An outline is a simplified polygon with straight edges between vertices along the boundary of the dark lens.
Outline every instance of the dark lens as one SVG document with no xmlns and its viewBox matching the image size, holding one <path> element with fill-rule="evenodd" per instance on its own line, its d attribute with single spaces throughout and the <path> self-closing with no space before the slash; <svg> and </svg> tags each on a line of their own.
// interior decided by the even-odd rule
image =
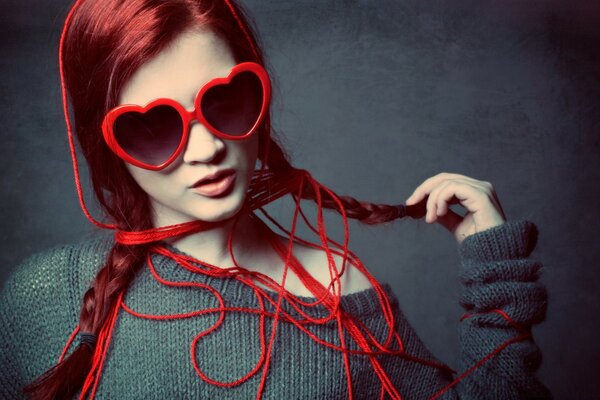
<svg viewBox="0 0 600 400">
<path fill-rule="evenodd" d="M 137 112 L 128 112 L 121 115 L 117 118 L 114 124 L 115 138 L 122 149 L 135 159 L 151 165 L 159 165 L 166 161 L 176 150 L 180 142 L 183 130 L 183 122 L 180 115 L 176 109 L 167 105 L 159 105 L 143 113 Z"/>
<path fill-rule="evenodd" d="M 263 93 L 261 81 L 255 73 L 248 71 L 243 71 L 236 75 L 229 84 L 218 85 L 211 88 L 203 95 L 201 107 L 202 112 L 208 123 L 221 132 L 231 135 L 240 136 L 249 132 L 259 118 L 260 113 L 263 101 Z"/>
</svg>

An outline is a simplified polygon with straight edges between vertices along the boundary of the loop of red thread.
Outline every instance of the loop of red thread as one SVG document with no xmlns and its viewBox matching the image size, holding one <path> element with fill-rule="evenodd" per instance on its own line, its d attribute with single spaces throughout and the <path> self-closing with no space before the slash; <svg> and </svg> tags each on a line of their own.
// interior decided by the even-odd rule
<svg viewBox="0 0 600 400">
<path fill-rule="evenodd" d="M 79 323 L 73 331 L 69 337 L 65 346 L 59 357 L 58 362 L 59 363 L 63 360 L 67 353 L 67 352 L 80 329 Z"/>
<path fill-rule="evenodd" d="M 280 257 L 284 260 L 284 265 L 282 277 L 282 282 L 278 291 L 279 294 L 272 328 L 271 337 L 267 352 L 267 356 L 263 368 L 263 372 L 257 393 L 257 399 L 261 398 L 265 385 L 272 348 L 274 343 L 277 324 L 281 310 L 281 302 L 284 297 L 285 287 L 285 282 L 290 264 L 294 259 L 292 254 L 293 242 L 300 203 L 297 201 L 294 212 L 291 234 L 289 238 L 287 252 L 286 254 L 280 253 Z M 299 193 L 302 193 L 306 176 L 303 175 L 298 188 Z M 274 242 L 274 237 L 272 234 L 268 236 L 272 243 Z M 240 266 L 233 257 L 235 265 L 239 268 Z M 267 228 L 264 231 L 271 233 Z M 276 244 L 282 245 L 278 240 Z"/>
<path fill-rule="evenodd" d="M 72 166 L 74 175 L 74 179 L 80 206 L 84 214 L 90 222 L 99 227 L 105 229 L 116 229 L 116 225 L 102 223 L 93 218 L 88 210 L 84 200 L 83 191 L 81 186 L 79 170 L 72 129 L 69 117 L 67 94 L 64 79 L 63 50 L 67 29 L 75 9 L 79 6 L 80 0 L 78 0 L 71 9 L 66 17 L 59 41 L 59 70 L 61 83 L 61 87 L 63 110 L 64 116 L 66 123 L 69 146 L 72 162 Z"/>
<path fill-rule="evenodd" d="M 264 337 L 265 329 L 265 318 L 264 314 L 260 314 L 259 331 L 261 350 L 258 362 L 253 369 L 240 379 L 227 383 L 220 382 L 209 378 L 202 372 L 196 361 L 196 345 L 198 340 L 215 330 L 220 326 L 224 318 L 224 311 L 222 311 L 223 319 L 220 319 L 218 325 L 217 324 L 210 328 L 198 334 L 194 339 L 190 348 L 190 354 L 195 371 L 202 379 L 211 384 L 222 387 L 229 387 L 236 386 L 244 382 L 253 376 L 261 367 L 264 362 L 266 356 L 265 353 L 265 342 Z M 259 302 L 261 311 L 264 311 L 264 303 L 259 294 L 255 291 L 256 296 Z"/>
<path fill-rule="evenodd" d="M 284 279 L 281 286 L 265 275 L 246 270 L 238 265 L 225 273 L 252 287 L 262 307 L 258 310 L 225 307 L 220 295 L 206 284 L 202 287 L 213 292 L 221 304 L 220 308 L 167 316 L 153 316 L 134 312 L 123 303 L 123 293 L 119 294 L 109 318 L 99 334 L 92 362 L 92 367 L 83 385 L 80 399 L 84 399 L 89 390 L 92 400 L 95 395 L 120 307 L 128 312 L 142 318 L 160 319 L 192 317 L 212 312 L 219 312 L 219 319 L 215 325 L 195 337 L 190 347 L 190 351 L 195 370 L 207 382 L 221 386 L 234 386 L 248 379 L 262 367 L 263 371 L 257 397 L 261 397 L 268 369 L 277 320 L 292 323 L 318 343 L 342 351 L 347 380 L 349 398 L 352 398 L 352 384 L 349 365 L 348 354 L 367 354 L 378 377 L 382 383 L 381 398 L 388 394 L 395 399 L 402 399 L 389 378 L 374 356 L 382 354 L 396 355 L 437 368 L 453 371 L 444 365 L 413 357 L 405 353 L 401 339 L 394 330 L 395 324 L 390 304 L 381 287 L 365 268 L 360 261 L 348 248 L 348 228 L 345 210 L 335 193 L 315 180 L 305 170 L 293 170 L 289 180 L 275 180 L 279 185 L 272 185 L 273 178 L 261 168 L 260 174 L 253 179 L 255 187 L 243 211 L 254 210 L 288 193 L 306 178 L 313 187 L 318 208 L 317 222 L 318 228 L 313 227 L 299 207 L 302 192 L 298 193 L 293 228 L 289 234 L 290 242 L 285 258 Z M 196 343 L 203 337 L 218 328 L 224 319 L 226 310 L 260 314 L 261 328 L 261 353 L 258 363 L 247 375 L 236 381 L 227 383 L 212 380 L 202 373 L 195 360 Z M 368 278 L 377 292 L 389 331 L 385 344 L 381 345 L 359 320 L 344 313 L 340 306 L 342 289 L 339 278 L 343 274 L 347 259 Z M 94 219 L 86 206 L 81 185 L 78 163 L 69 115 L 66 88 L 64 82 L 63 49 L 66 32 L 74 11 L 81 1 L 77 0 L 66 18 L 59 42 L 59 66 L 64 116 L 66 123 L 74 177 L 80 207 L 88 220 L 102 229 L 118 229 L 115 225 L 102 223 Z M 115 240 L 120 243 L 130 245 L 149 243 L 201 231 L 210 227 L 210 223 L 195 221 L 188 223 L 136 232 L 116 231 Z M 313 278 L 291 254 L 291 247 L 294 240 L 325 251 L 328 259 L 331 281 L 327 289 Z M 338 206 L 338 211 L 342 214 L 345 238 L 343 246 L 327 238 L 323 219 L 321 191 L 330 196 Z M 531 333 L 517 324 L 502 310 L 492 310 L 507 320 L 511 326 L 524 333 L 503 343 L 429 399 L 435 399 L 511 343 L 531 338 Z M 337 320 L 341 346 L 334 345 L 318 338 L 302 325 L 310 323 L 324 323 L 334 318 Z M 317 301 L 310 304 L 303 302 L 284 289 L 288 265 L 316 297 Z M 311 230 L 320 236 L 322 247 L 300 239 L 293 239 L 298 210 Z M 251 280 L 276 289 L 279 295 L 274 314 L 264 311 L 263 297 L 273 304 L 272 299 Z M 312 318 L 300 310 L 300 305 L 311 305 L 324 304 L 330 311 L 329 317 L 318 319 Z M 264 319 L 267 315 L 274 319 L 271 339 L 265 356 L 264 335 Z M 281 302 L 284 298 L 304 317 L 299 320 L 281 310 Z M 258 53 L 245 27 L 229 1 L 225 1 L 258 57 Z M 346 346 L 343 334 L 345 327 L 363 351 L 350 350 Z M 59 358 L 59 362 L 64 358 L 80 328 L 78 324 L 68 340 Z M 343 256 L 342 269 L 337 271 L 331 252 Z M 188 257 L 174 257 L 182 266 L 194 262 Z M 280 243 L 272 240 L 282 259 L 285 252 Z M 190 283 L 162 281 L 172 286 L 189 286 Z M 389 347 L 392 339 L 396 339 L 401 350 L 394 350 Z M 328 243 L 342 249 L 343 253 L 330 249 Z M 461 320 L 475 314 L 465 314 Z M 207 272 L 196 268 L 196 272 Z M 228 246 L 233 259 L 229 241 Z M 372 350 L 373 345 L 379 351 Z"/>
<path fill-rule="evenodd" d="M 274 313 L 265 312 L 260 310 L 237 307 L 218 308 L 204 309 L 187 313 L 179 314 L 174 314 L 157 316 L 135 312 L 131 312 L 127 306 L 123 306 L 124 310 L 140 317 L 152 319 L 173 319 L 177 317 L 185 318 L 203 314 L 215 313 L 223 311 L 235 311 L 248 313 L 261 314 L 270 317 L 274 317 Z M 316 341 L 321 344 L 326 345 L 337 350 L 342 349 L 327 342 L 321 341 L 303 326 L 310 323 L 315 324 L 321 324 L 331 319 L 329 318 L 318 319 L 305 315 L 306 319 L 298 319 L 294 318 L 282 310 L 280 316 L 285 322 L 291 323 L 297 326 Z M 172 282 L 166 281 L 158 276 L 152 264 L 150 264 L 150 269 L 157 280 L 161 283 L 171 286 L 194 286 L 194 284 L 187 282 Z M 246 273 L 241 268 L 239 274 L 230 277 L 237 279 L 254 289 L 257 290 L 257 286 L 252 284 L 251 280 L 246 279 Z M 152 249 L 159 254 L 170 254 L 177 262 L 183 261 L 185 266 L 185 261 L 180 259 L 178 254 L 170 253 L 169 250 L 159 247 Z M 267 300 L 274 306 L 276 306 L 275 301 L 270 298 L 262 289 L 258 288 L 261 296 Z M 347 352 L 355 354 L 373 354 L 377 355 L 388 354 L 387 352 L 371 353 L 367 353 L 355 350 L 350 350 Z M 190 269 L 198 273 L 204 273 L 209 276 L 223 277 L 221 275 Z M 289 297 L 285 297 L 288 301 L 293 300 Z M 254 272 L 248 271 L 249 275 Z"/>
<path fill-rule="evenodd" d="M 327 254 L 330 267 L 335 271 L 335 264 L 331 255 L 326 235 L 322 211 L 321 187 L 335 200 L 339 207 L 344 221 L 345 235 L 344 247 L 347 248 L 348 236 L 348 229 L 345 211 L 339 200 L 335 194 L 322 186 L 308 175 L 316 196 L 317 208 L 317 222 L 319 229 L 319 234 L 323 247 Z M 341 290 L 339 290 L 332 297 L 330 292 L 307 272 L 297 260 L 292 256 L 294 261 L 291 265 L 294 272 L 300 279 L 305 286 L 318 298 L 324 296 L 326 301 L 324 305 L 331 310 L 338 310 L 341 299 Z M 387 375 L 375 357 L 371 356 L 369 358 L 373 367 L 382 383 L 386 387 L 386 391 L 390 393 L 395 398 L 401 398 L 392 384 Z M 352 318 L 348 318 L 343 321 L 346 328 L 359 346 L 365 351 L 370 352 L 371 347 L 353 323 Z M 274 248 L 283 256 L 283 251 L 279 242 L 273 241 Z M 301 195 L 299 193 L 297 204 L 300 204 Z M 352 389 L 350 381 L 349 392 L 350 394 Z M 349 371 L 349 366 L 345 365 L 346 371 Z M 377 285 L 377 281 L 373 280 L 372 284 Z M 339 281 L 338 277 L 338 285 L 340 289 Z"/>
<path fill-rule="evenodd" d="M 249 270 L 237 264 L 233 267 L 223 268 L 205 263 L 185 255 L 176 254 L 157 244 L 150 249 L 147 263 L 157 281 L 169 286 L 194 286 L 211 291 L 219 301 L 220 307 L 195 311 L 187 313 L 157 316 L 135 312 L 125 305 L 121 297 L 106 328 L 100 334 L 92 368 L 82 391 L 82 399 L 93 384 L 91 399 L 97 387 L 116 315 L 121 307 L 127 312 L 138 317 L 158 320 L 182 318 L 218 313 L 219 318 L 216 324 L 196 336 L 190 345 L 190 354 L 194 368 L 200 377 L 211 384 L 224 387 L 238 385 L 247 380 L 263 367 L 263 373 L 257 399 L 262 396 L 270 351 L 265 354 L 264 318 L 268 317 L 295 325 L 317 343 L 342 352 L 348 385 L 348 395 L 352 399 L 352 380 L 350 374 L 348 354 L 363 354 L 369 356 L 374 370 L 382 383 L 381 398 L 387 393 L 394 399 L 402 398 L 375 357 L 384 354 L 399 356 L 407 360 L 456 373 L 445 365 L 428 360 L 420 359 L 404 352 L 402 341 L 395 329 L 395 324 L 388 299 L 383 290 L 362 264 L 357 256 L 347 249 L 347 240 L 343 246 L 321 234 L 322 247 L 294 236 L 296 222 L 294 218 L 294 224 L 289 236 L 291 241 L 301 242 L 337 255 L 341 255 L 368 277 L 379 295 L 383 313 L 390 330 L 386 342 L 381 345 L 361 321 L 343 312 L 340 306 L 341 289 L 333 281 L 339 282 L 339 271 L 335 270 L 333 258 L 329 257 L 332 282 L 327 288 L 314 279 L 295 258 L 291 252 L 291 244 L 286 248 L 273 235 L 269 237 L 274 248 L 286 262 L 284 272 L 290 267 L 310 291 L 314 294 L 317 301 L 310 303 L 305 302 L 285 290 L 283 285 L 260 273 Z M 202 372 L 195 358 L 197 341 L 219 328 L 227 311 L 257 314 L 260 318 L 261 353 L 255 367 L 243 377 L 233 382 L 221 382 L 211 379 Z M 237 307 L 226 307 L 219 293 L 211 286 L 190 282 L 173 282 L 162 279 L 155 271 L 150 257 L 152 252 L 173 258 L 179 265 L 193 272 L 218 277 L 229 277 L 239 280 L 253 289 L 261 307 L 257 309 Z M 304 326 L 310 324 L 323 324 L 333 319 L 337 320 L 341 346 L 335 345 L 319 338 Z M 432 397 L 433 400 L 449 389 L 479 366 L 513 342 L 526 339 L 525 334 L 504 343 Z M 315 306 L 322 303 L 331 313 L 325 318 L 312 318 L 301 309 L 301 305 Z M 321 190 L 335 198 L 334 194 L 316 182 L 307 172 L 303 172 L 315 190 L 318 206 L 323 205 L 320 196 Z M 350 350 L 343 340 L 343 329 L 345 328 L 362 350 Z M 283 298 L 297 311 L 301 314 L 301 318 L 295 318 L 280 308 Z M 280 294 L 277 303 L 262 289 L 255 284 L 253 280 Z M 268 301 L 276 308 L 275 313 L 265 311 L 263 299 Z M 301 197 L 299 192 L 297 199 L 297 206 L 294 215 L 300 213 L 308 223 L 308 220 L 299 206 Z M 500 310 L 492 310 L 507 319 L 512 326 L 518 326 L 508 315 Z M 73 332 L 62 354 L 64 355 L 77 331 Z M 318 216 L 319 231 L 323 230 L 322 212 Z M 389 345 L 394 338 L 400 350 L 395 350 Z M 341 249 L 341 251 L 327 247 L 329 243 Z M 269 350 L 274 340 L 274 334 L 272 330 Z M 149 243 L 153 238 L 151 234 L 145 238 Z M 461 320 L 475 314 L 465 314 Z"/>
<path fill-rule="evenodd" d="M 285 195 L 296 188 L 300 183 L 307 171 L 300 169 L 291 169 L 287 174 L 277 175 L 270 171 L 265 171 L 261 170 L 254 173 L 248 191 L 248 198 L 241 209 L 238 214 L 245 213 L 263 206 Z M 118 230 L 115 234 L 115 241 L 125 245 L 136 245 L 155 242 L 175 237 L 194 233 L 209 229 L 220 223 L 218 222 L 210 222 L 197 220 L 188 222 L 145 230 L 139 231 L 128 231 Z"/>
<path fill-rule="evenodd" d="M 344 261 L 339 276 L 343 273 L 347 256 L 348 255 L 351 257 L 349 261 L 363 274 L 366 276 L 373 285 L 380 302 L 383 306 L 382 310 L 385 318 L 392 326 L 394 323 L 394 316 L 387 298 L 382 288 L 378 285 L 374 284 L 375 279 L 364 266 L 353 252 L 348 249 L 347 244 L 347 239 L 343 246 L 331 239 L 327 238 L 327 242 L 331 243 L 337 247 L 344 249 Z M 346 239 L 348 238 L 348 228 L 345 210 L 333 192 L 323 185 L 319 183 L 332 197 L 336 198 L 339 210 L 343 218 L 345 234 Z M 302 210 L 299 210 L 306 224 L 313 232 L 318 233 L 317 231 L 310 222 Z M 281 230 L 288 234 L 290 233 L 286 230 L 265 212 L 261 209 L 264 215 Z M 323 249 L 323 247 L 315 245 L 311 243 L 298 238 L 298 241 L 313 248 Z M 391 339 L 391 333 L 385 343 L 388 344 Z M 338 251 L 334 250 L 334 254 L 342 255 Z"/>
<path fill-rule="evenodd" d="M 280 242 L 274 240 L 272 243 L 279 253 L 283 260 L 285 256 L 286 266 L 290 265 L 296 274 L 315 295 L 315 297 L 325 299 L 327 307 L 332 310 L 332 315 L 339 308 L 340 294 L 341 292 L 338 288 L 336 295 L 332 298 L 328 292 L 318 281 L 314 280 L 293 256 L 291 253 L 291 248 L 285 249 Z M 374 354 L 369 345 L 367 340 L 360 334 L 360 330 L 352 324 L 350 315 L 338 319 L 349 326 L 352 334 L 363 349 L 364 354 Z M 396 398 L 400 398 L 387 376 L 376 360 L 372 356 L 372 362 L 386 389 L 389 392 Z M 280 308 L 283 290 L 283 286 L 278 286 L 280 295 L 276 306 L 275 319 L 282 313 Z M 268 363 L 264 363 L 263 376 L 257 397 L 261 396 L 262 389 L 266 375 L 265 371 L 267 370 Z M 321 234 L 321 238 L 325 246 L 327 246 L 328 241 L 325 235 Z M 189 268 L 189 257 L 180 257 L 187 258 L 186 262 L 182 263 L 185 267 Z M 322 213 L 319 213 L 320 227 L 323 227 Z M 238 273 L 243 273 L 244 269 L 240 266 L 236 266 Z M 284 321 L 293 320 L 290 315 L 285 315 Z M 328 259 L 335 269 L 333 259 L 330 254 Z M 317 193 L 317 203 L 322 205 L 318 194 Z M 346 353 L 345 343 L 340 350 Z M 349 380 L 349 393 L 351 393 L 351 380 Z M 320 340 L 321 343 L 331 346 L 331 344 Z M 315 188 L 315 192 L 320 193 L 319 188 Z M 266 284 L 270 283 L 269 279 L 265 279 Z M 293 229 L 290 238 L 294 238 Z M 342 316 L 341 311 L 336 314 Z M 317 181 L 313 181 L 312 184 L 315 185 Z M 332 276 L 337 276 L 337 274 L 332 274 Z M 374 286 L 378 283 L 374 281 Z M 299 208 L 297 207 L 295 215 Z M 271 340 L 271 345 L 274 340 Z M 312 178 L 307 174 L 310 179 Z M 345 368 L 349 371 L 348 367 Z M 290 264 L 290 258 L 292 261 Z M 297 205 L 299 206 L 299 201 Z M 295 230 L 295 221 L 294 228 Z"/>
<path fill-rule="evenodd" d="M 257 50 L 246 28 L 232 5 L 229 0 L 225 0 L 225 2 L 230 10 L 230 11 L 236 20 L 236 21 L 246 37 L 248 42 L 250 45 L 256 58 L 258 59 L 259 55 Z"/>
<path fill-rule="evenodd" d="M 429 399 L 435 399 L 448 390 L 482 364 L 496 354 L 502 350 L 510 344 L 530 338 L 530 334 L 524 334 L 520 336 L 509 340 L 505 342 L 462 374 L 450 384 Z M 264 316 L 268 316 L 273 317 L 273 314 L 264 312 L 264 307 L 261 301 L 261 310 L 248 309 L 236 307 L 228 308 L 224 307 L 220 308 L 199 310 L 198 312 L 187 313 L 187 315 L 181 314 L 177 316 L 183 318 L 203 314 L 215 312 L 234 311 L 260 313 Z M 232 386 L 241 383 L 249 378 L 254 372 L 258 370 L 264 359 L 264 329 L 261 329 L 261 354 L 258 365 L 249 374 L 237 381 L 230 384 L 225 384 L 216 381 L 212 381 L 213 384 L 221 386 Z M 121 302 L 121 306 L 128 312 L 132 314 L 143 318 L 160 319 L 170 319 L 174 316 L 154 316 L 137 313 L 130 309 Z M 182 286 L 201 285 L 190 282 L 169 282 L 161 279 L 152 267 L 153 273 L 155 277 L 165 284 L 171 284 L 174 286 Z M 335 347 L 324 341 L 318 341 L 320 343 L 336 349 L 345 353 L 358 353 L 355 351 L 345 351 L 344 345 L 340 348 Z M 63 351 L 63 355 L 69 346 L 72 339 L 78 331 L 79 325 L 71 335 L 68 343 Z M 211 286 L 203 285 L 207 289 L 213 291 L 214 294 L 220 298 L 220 295 Z M 258 289 L 255 285 L 253 288 L 257 294 L 257 298 L 261 299 Z M 285 322 L 294 322 L 294 319 L 288 315 Z M 204 332 L 207 334 L 219 326 L 213 326 L 211 329 Z M 195 370 L 199 372 L 198 364 L 194 363 Z M 347 378 L 350 383 L 349 369 L 347 370 Z M 499 310 L 493 310 L 499 313 L 505 315 L 505 313 Z M 261 317 L 261 328 L 263 328 L 264 321 Z M 98 357 L 96 355 L 94 363 L 96 366 Z M 411 358 L 415 361 L 419 361 L 419 358 Z M 306 329 L 304 332 L 310 334 Z M 378 355 L 384 353 L 373 353 Z M 263 292 L 262 296 L 267 296 Z M 485 313 L 476 313 L 479 314 L 487 314 Z M 509 320 L 511 319 L 506 315 Z M 391 352 L 393 355 L 395 352 Z"/>
<path fill-rule="evenodd" d="M 69 11 L 65 20 L 59 41 L 59 72 L 61 84 L 61 93 L 63 109 L 63 114 L 66 124 L 68 140 L 76 189 L 79 203 L 83 213 L 90 222 L 96 226 L 103 229 L 118 229 L 117 225 L 104 223 L 95 219 L 88 210 L 84 197 L 81 182 L 77 157 L 71 123 L 69 116 L 67 93 L 64 76 L 64 72 L 63 51 L 66 34 L 75 10 L 79 7 L 81 0 L 76 0 L 70 11 Z M 227 5 L 247 39 L 257 59 L 259 58 L 259 54 L 246 28 L 229 0 L 225 0 Z M 182 227 L 174 228 L 180 235 L 185 233 L 185 229 Z M 131 241 L 138 233 L 130 232 L 131 236 Z M 172 236 L 164 236 L 163 239 Z M 192 233 L 194 228 L 190 227 Z M 145 234 L 141 233 L 142 237 Z"/>
</svg>

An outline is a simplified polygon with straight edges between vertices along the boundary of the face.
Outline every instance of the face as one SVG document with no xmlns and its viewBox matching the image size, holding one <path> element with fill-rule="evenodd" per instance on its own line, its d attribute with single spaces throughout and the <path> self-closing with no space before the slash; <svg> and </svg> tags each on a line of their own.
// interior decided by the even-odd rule
<svg viewBox="0 0 600 400">
<path fill-rule="evenodd" d="M 197 220 L 217 222 L 235 215 L 243 204 L 256 162 L 258 150 L 258 132 L 243 140 L 228 140 L 217 137 L 198 121 L 192 121 L 187 145 L 176 160 L 165 169 L 158 171 L 147 170 L 125 163 L 134 179 L 149 196 L 154 212 L 155 226 L 162 226 Z M 157 98 L 169 98 L 178 102 L 189 111 L 193 110 L 194 98 L 201 87 L 214 78 L 225 77 L 236 63 L 230 50 L 224 41 L 211 32 L 193 30 L 183 34 L 169 47 L 138 69 L 124 87 L 119 98 L 119 104 L 136 104 L 142 106 Z M 212 183 L 196 184 L 202 179 L 224 169 L 234 172 Z"/>
</svg>

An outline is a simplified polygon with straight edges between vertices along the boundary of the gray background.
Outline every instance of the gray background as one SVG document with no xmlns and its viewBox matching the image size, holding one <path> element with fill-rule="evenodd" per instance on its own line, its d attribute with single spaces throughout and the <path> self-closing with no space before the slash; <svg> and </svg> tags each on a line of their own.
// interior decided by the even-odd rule
<svg viewBox="0 0 600 400">
<path fill-rule="evenodd" d="M 599 358 L 598 331 L 598 223 L 600 64 L 600 8 L 597 2 L 539 1 L 532 2 L 477 0 L 367 0 L 305 1 L 248 0 L 244 2 L 253 15 L 264 44 L 276 87 L 273 111 L 274 125 L 292 154 L 296 166 L 309 169 L 316 178 L 339 193 L 374 202 L 399 204 L 425 179 L 443 171 L 456 172 L 493 183 L 508 218 L 534 220 L 541 233 L 534 257 L 543 261 L 545 269 L 541 280 L 547 285 L 550 298 L 547 320 L 532 330 L 545 356 L 539 375 L 559 399 L 600 399 L 600 389 L 596 373 Z M 78 207 L 68 152 L 57 71 L 57 44 L 68 1 L 1 1 L 0 113 L 2 138 L 0 281 L 30 253 L 95 234 Z M 455 366 L 458 352 L 457 321 L 461 314 L 458 298 L 456 242 L 442 226 L 409 219 L 374 228 L 352 223 L 351 247 L 380 280 L 391 283 L 406 314 L 429 348 L 443 361 Z M 290 200 L 286 199 L 270 206 L 288 227 Z"/>
</svg>

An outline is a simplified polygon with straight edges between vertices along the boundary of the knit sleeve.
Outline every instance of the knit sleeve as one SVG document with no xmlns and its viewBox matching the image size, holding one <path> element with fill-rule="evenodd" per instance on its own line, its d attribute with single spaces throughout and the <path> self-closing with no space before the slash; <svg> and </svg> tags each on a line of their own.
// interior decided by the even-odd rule
<svg viewBox="0 0 600 400">
<path fill-rule="evenodd" d="M 460 304 L 466 312 L 458 326 L 461 348 L 458 377 L 496 349 L 509 342 L 506 346 L 459 381 L 455 389 L 460 398 L 481 400 L 492 399 L 552 399 L 551 392 L 534 376 L 542 360 L 542 355 L 531 334 L 531 326 L 544 321 L 547 304 L 547 293 L 545 287 L 538 280 L 542 263 L 529 257 L 537 242 L 538 230 L 534 223 L 524 220 L 510 221 L 467 237 L 458 247 L 460 262 L 459 277 L 462 288 Z M 523 340 L 510 342 L 510 340 L 524 336 Z"/>
<path fill-rule="evenodd" d="M 67 269 L 69 249 L 63 249 L 54 251 L 35 254 L 12 270 L 2 286 L 0 294 L 0 399 L 20 399 L 25 398 L 22 392 L 23 387 L 56 363 L 68 336 L 76 321 L 76 316 L 72 305 L 73 297 Z"/>
</svg>

